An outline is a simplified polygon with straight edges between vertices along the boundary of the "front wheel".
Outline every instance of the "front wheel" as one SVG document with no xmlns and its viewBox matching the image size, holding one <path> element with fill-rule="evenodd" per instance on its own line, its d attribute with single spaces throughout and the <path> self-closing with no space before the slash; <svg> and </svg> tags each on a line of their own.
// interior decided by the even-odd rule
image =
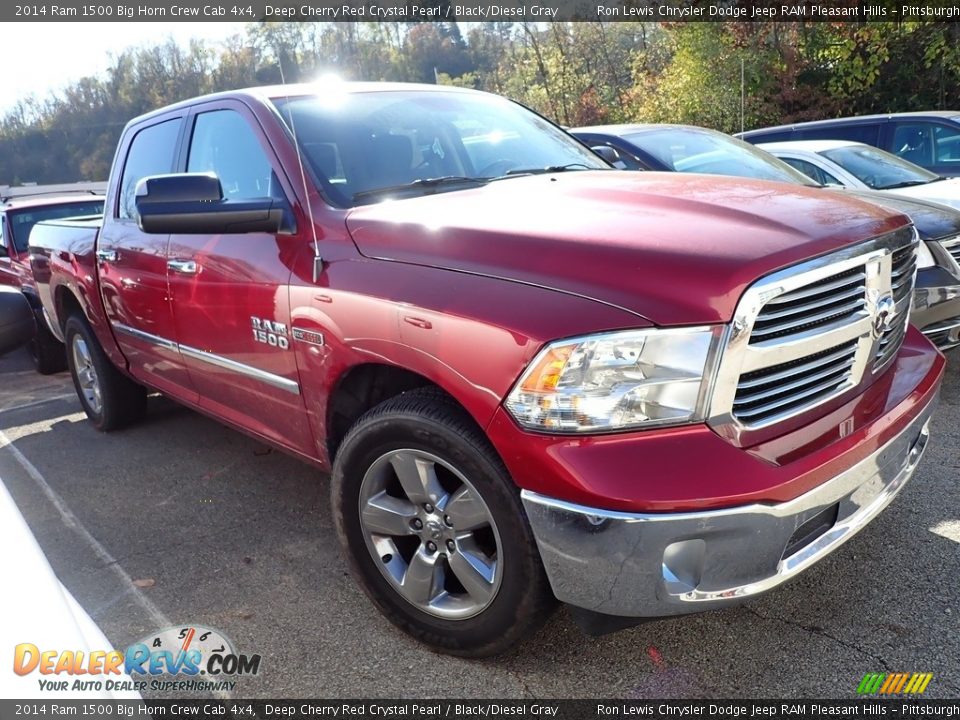
<svg viewBox="0 0 960 720">
<path fill-rule="evenodd" d="M 337 452 L 332 479 L 332 501 L 340 540 L 352 572 L 370 598 L 392 622 L 417 639 L 451 654 L 478 657 L 502 653 L 539 627 L 555 604 L 518 493 L 500 460 L 471 420 L 449 397 L 435 390 L 416 390 L 388 400 L 359 419 Z"/>
<path fill-rule="evenodd" d="M 140 419 L 146 411 L 146 390 L 119 372 L 106 355 L 96 336 L 85 319 L 78 315 L 72 315 L 65 323 L 65 334 L 68 364 L 76 390 L 84 410 L 94 427 L 101 431 L 117 429 Z"/>
</svg>

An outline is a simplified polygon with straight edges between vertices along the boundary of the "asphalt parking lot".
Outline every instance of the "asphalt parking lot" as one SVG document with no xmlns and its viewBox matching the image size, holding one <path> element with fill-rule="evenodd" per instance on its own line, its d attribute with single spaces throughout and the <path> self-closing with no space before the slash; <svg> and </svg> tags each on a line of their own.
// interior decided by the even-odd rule
<svg viewBox="0 0 960 720">
<path fill-rule="evenodd" d="M 934 672 L 926 698 L 960 698 L 960 354 L 954 351 L 933 427 L 932 441 L 918 473 L 893 504 L 854 540 L 793 582 L 741 608 L 648 623 L 601 638 L 583 636 L 563 610 L 557 613 L 538 636 L 508 657 L 473 662 L 437 655 L 414 643 L 383 619 L 345 573 L 327 507 L 327 479 L 314 469 L 160 397 L 151 398 L 148 420 L 135 428 L 108 435 L 97 433 L 84 419 L 67 373 L 47 378 L 34 374 L 23 352 L 0 359 L 0 476 L 18 503 L 58 576 L 119 648 L 167 625 L 201 624 L 222 630 L 241 652 L 262 654 L 261 674 L 238 680 L 235 698 L 365 697 L 536 698 L 570 697 L 681 698 L 851 698 L 865 672 Z"/>
</svg>

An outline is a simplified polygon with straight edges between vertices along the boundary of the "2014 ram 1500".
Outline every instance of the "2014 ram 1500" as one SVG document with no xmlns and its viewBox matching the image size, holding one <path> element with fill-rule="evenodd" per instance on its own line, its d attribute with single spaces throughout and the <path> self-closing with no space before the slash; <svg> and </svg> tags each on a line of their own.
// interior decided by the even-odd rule
<svg viewBox="0 0 960 720">
<path fill-rule="evenodd" d="M 35 278 L 54 332 L 63 337 L 82 406 L 95 426 L 108 431 L 141 416 L 149 387 L 332 472 L 331 493 L 338 534 L 353 574 L 380 610 L 407 633 L 448 652 L 478 656 L 502 651 L 539 626 L 556 598 L 591 616 L 655 617 L 720 607 L 774 587 L 823 558 L 872 519 L 908 481 L 923 451 L 945 360 L 907 321 L 915 274 L 916 233 L 903 215 L 821 191 L 733 178 L 615 171 L 563 131 L 514 103 L 484 93 L 429 86 L 335 84 L 254 89 L 199 98 L 136 118 L 121 135 L 102 220 L 41 223 L 30 236 Z"/>
</svg>

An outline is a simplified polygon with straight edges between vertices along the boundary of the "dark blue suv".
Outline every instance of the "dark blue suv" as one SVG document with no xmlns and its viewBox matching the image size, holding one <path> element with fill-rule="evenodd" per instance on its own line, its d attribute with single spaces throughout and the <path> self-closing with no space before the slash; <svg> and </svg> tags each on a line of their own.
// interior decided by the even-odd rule
<svg viewBox="0 0 960 720">
<path fill-rule="evenodd" d="M 748 131 L 737 135 L 743 139 L 755 143 L 818 139 L 831 139 L 861 142 L 886 150 L 942 176 L 960 176 L 960 111 L 927 111 L 853 117 L 785 125 Z"/>
</svg>

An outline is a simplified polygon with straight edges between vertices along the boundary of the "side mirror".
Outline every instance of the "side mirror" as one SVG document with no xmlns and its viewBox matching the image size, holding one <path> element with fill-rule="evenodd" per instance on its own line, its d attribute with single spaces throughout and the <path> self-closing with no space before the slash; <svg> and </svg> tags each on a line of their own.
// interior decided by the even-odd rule
<svg viewBox="0 0 960 720">
<path fill-rule="evenodd" d="M 0 287 L 0 356 L 27 343 L 34 337 L 36 329 L 33 311 L 27 299 L 19 289 Z"/>
<path fill-rule="evenodd" d="M 620 156 L 616 149 L 612 147 L 604 145 L 599 146 L 592 146 L 591 150 L 602 159 L 612 165 L 616 163 L 620 160 Z"/>
<path fill-rule="evenodd" d="M 282 200 L 269 197 L 238 200 L 223 199 L 222 187 L 218 178 L 214 173 L 185 173 L 145 177 L 137 184 L 135 202 L 139 218 L 138 223 L 141 230 L 147 233 L 216 234 L 235 234 L 253 232 L 278 233 L 283 226 L 286 207 Z"/>
</svg>

